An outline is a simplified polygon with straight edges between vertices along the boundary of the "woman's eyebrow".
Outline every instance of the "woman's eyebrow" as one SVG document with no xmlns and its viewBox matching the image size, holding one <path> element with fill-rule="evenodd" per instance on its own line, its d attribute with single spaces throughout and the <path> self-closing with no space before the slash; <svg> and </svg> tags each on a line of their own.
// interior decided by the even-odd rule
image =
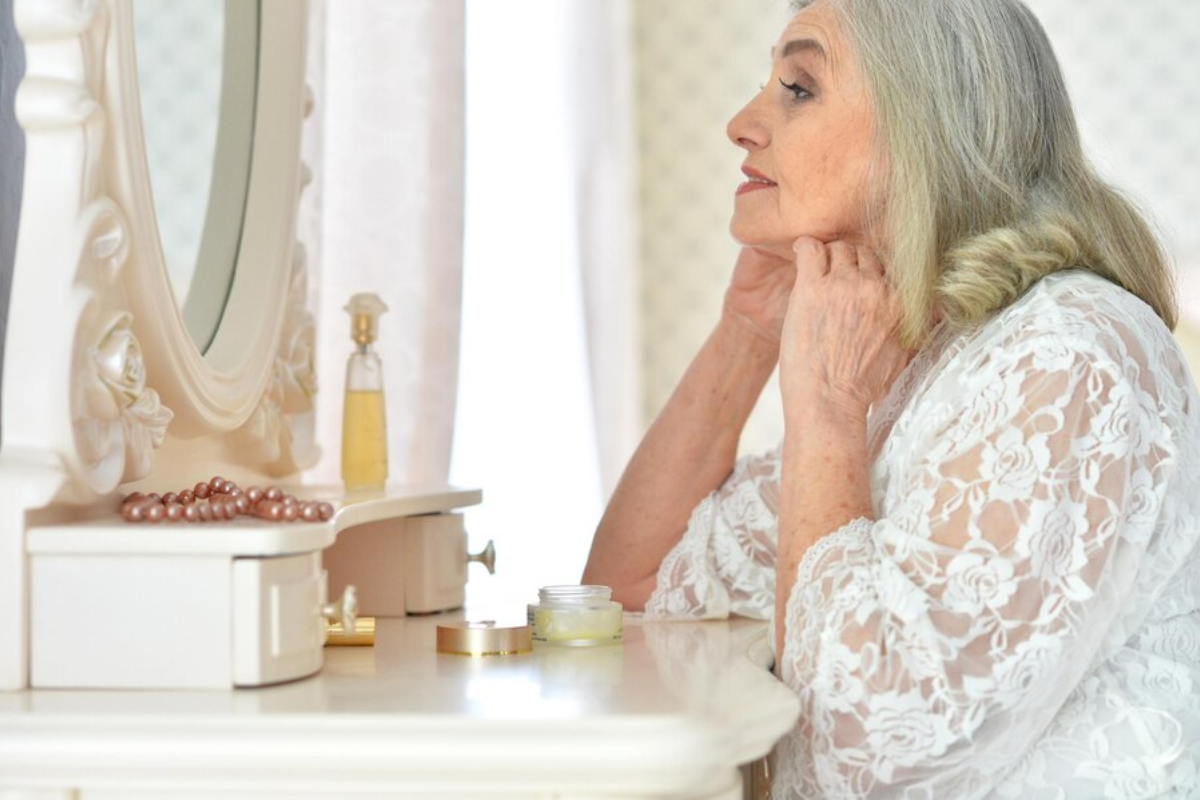
<svg viewBox="0 0 1200 800">
<path fill-rule="evenodd" d="M 790 40 L 783 47 L 781 58 L 786 58 L 794 53 L 808 51 L 814 52 L 822 58 L 826 58 L 826 53 L 823 47 L 817 40 L 809 38 Z M 772 46 L 771 53 L 772 58 L 774 60 L 776 48 Z"/>
</svg>

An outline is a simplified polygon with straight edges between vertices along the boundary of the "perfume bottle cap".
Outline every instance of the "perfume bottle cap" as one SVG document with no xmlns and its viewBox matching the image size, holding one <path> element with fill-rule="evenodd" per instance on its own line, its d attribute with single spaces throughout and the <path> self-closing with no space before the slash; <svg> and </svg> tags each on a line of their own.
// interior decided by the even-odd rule
<svg viewBox="0 0 1200 800">
<path fill-rule="evenodd" d="M 389 309 L 386 305 L 375 293 L 359 293 L 352 296 L 345 309 L 351 316 L 351 337 L 355 343 L 363 346 L 371 344 L 377 339 L 378 331 L 378 317 Z"/>
</svg>

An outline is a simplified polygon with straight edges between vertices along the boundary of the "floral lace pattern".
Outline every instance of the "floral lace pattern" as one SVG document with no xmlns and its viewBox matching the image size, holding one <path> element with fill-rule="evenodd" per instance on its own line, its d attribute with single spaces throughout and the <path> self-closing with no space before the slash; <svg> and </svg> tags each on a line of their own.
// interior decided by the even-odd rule
<svg viewBox="0 0 1200 800">
<path fill-rule="evenodd" d="M 786 639 L 778 674 L 802 699 L 802 719 L 776 750 L 775 796 L 782 798 L 1117 798 L 1200 797 L 1200 397 L 1171 333 L 1141 300 L 1093 274 L 1072 270 L 1047 277 L 990 322 L 956 338 L 940 329 L 870 416 L 872 519 L 857 519 L 815 543 L 805 555 L 787 600 Z M 646 618 L 721 618 L 733 613 L 768 619 L 774 614 L 780 450 L 740 460 L 729 479 L 697 507 L 680 542 L 662 563 Z"/>
</svg>

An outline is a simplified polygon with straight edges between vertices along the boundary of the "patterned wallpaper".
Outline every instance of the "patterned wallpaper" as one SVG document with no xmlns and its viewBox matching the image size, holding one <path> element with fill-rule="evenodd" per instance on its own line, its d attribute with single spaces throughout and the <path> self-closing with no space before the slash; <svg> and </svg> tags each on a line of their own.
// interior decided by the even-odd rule
<svg viewBox="0 0 1200 800">
<path fill-rule="evenodd" d="M 725 140 L 724 125 L 764 80 L 769 64 L 768 53 L 788 16 L 785 0 L 637 0 L 635 24 L 639 118 L 644 399 L 646 423 L 657 413 L 717 319 L 723 290 L 737 251 L 726 230 L 742 152 Z M 1028 0 L 1054 42 L 1071 88 L 1087 145 L 1102 173 L 1122 186 L 1153 213 L 1184 272 L 1185 307 L 1200 320 L 1200 3 L 1193 0 L 1097 0 L 1084 4 L 1069 0 Z M 742 452 L 756 452 L 775 444 L 782 432 L 777 385 L 771 382 L 746 429 Z"/>
<path fill-rule="evenodd" d="M 1100 172 L 1123 189 L 1151 216 L 1181 270 L 1184 313 L 1191 319 L 1200 323 L 1200 3 L 1195 0 L 1140 0 L 1136 3 L 1102 0 L 1081 4 L 1067 0 L 1026 0 L 1046 28 L 1061 61 L 1076 107 L 1086 147 Z"/>
<path fill-rule="evenodd" d="M 639 0 L 635 4 L 635 25 L 641 220 L 643 412 L 647 424 L 656 415 L 718 319 L 724 289 L 738 249 L 727 231 L 735 188 L 741 181 L 740 166 L 745 152 L 733 146 L 725 136 L 725 124 L 769 76 L 771 49 L 788 17 L 785 0 Z M 772 379 L 743 436 L 743 450 L 753 452 L 774 445 L 781 431 L 777 384 Z"/>
</svg>

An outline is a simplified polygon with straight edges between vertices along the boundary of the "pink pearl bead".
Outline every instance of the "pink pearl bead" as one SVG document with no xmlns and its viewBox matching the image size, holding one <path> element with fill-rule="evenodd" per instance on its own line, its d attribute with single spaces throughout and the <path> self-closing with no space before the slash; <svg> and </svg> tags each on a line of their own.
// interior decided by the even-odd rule
<svg viewBox="0 0 1200 800">
<path fill-rule="evenodd" d="M 299 502 L 295 496 L 289 495 L 284 495 L 281 499 L 285 506 L 288 505 L 298 505 Z"/>
<path fill-rule="evenodd" d="M 195 502 L 195 496 L 193 491 L 184 489 L 179 495 L 178 501 L 184 505 L 188 505 Z"/>
<path fill-rule="evenodd" d="M 129 522 L 141 522 L 145 517 L 144 507 L 136 500 L 135 501 L 124 505 L 122 509 L 122 515 L 125 520 Z"/>
<path fill-rule="evenodd" d="M 145 495 L 143 493 L 135 491 L 127 495 L 123 500 L 123 504 L 142 499 Z"/>
<path fill-rule="evenodd" d="M 299 506 L 293 503 L 294 504 L 285 504 L 283 507 L 282 519 L 286 522 L 292 522 L 296 520 L 299 515 Z"/>
<path fill-rule="evenodd" d="M 277 486 L 269 486 L 264 493 L 264 498 L 271 501 L 280 501 L 283 496 L 282 490 Z"/>
<path fill-rule="evenodd" d="M 321 521 L 327 521 L 333 517 L 335 510 L 332 504 L 325 502 L 320 502 L 318 505 L 318 515 Z"/>
<path fill-rule="evenodd" d="M 194 496 L 199 499 L 205 499 L 209 497 L 211 493 L 211 489 L 208 483 L 204 482 L 198 482 L 193 489 Z"/>
<path fill-rule="evenodd" d="M 222 493 L 224 490 L 225 480 L 219 477 L 213 477 L 209 482 L 210 489 L 214 493 Z"/>
<path fill-rule="evenodd" d="M 246 496 L 252 504 L 258 503 L 263 497 L 263 491 L 260 487 L 252 486 L 246 490 Z"/>
<path fill-rule="evenodd" d="M 166 492 L 162 497 L 162 504 L 167 505 L 177 502 L 179 496 L 174 492 Z"/>
<path fill-rule="evenodd" d="M 213 510 L 210 504 L 206 503 L 199 503 L 192 507 L 197 508 L 200 522 L 205 522 L 211 520 L 213 516 Z"/>
<path fill-rule="evenodd" d="M 160 504 L 154 504 L 145 509 L 145 519 L 151 523 L 160 523 L 164 518 L 166 513 L 164 507 Z"/>
<path fill-rule="evenodd" d="M 244 494 L 238 495 L 235 500 L 236 510 L 241 514 L 248 514 L 251 508 L 251 504 L 247 497 Z"/>
<path fill-rule="evenodd" d="M 151 493 L 144 499 L 155 502 L 161 502 L 161 496 L 157 493 Z"/>
<path fill-rule="evenodd" d="M 233 488 L 228 488 L 230 484 L 227 484 L 227 489 L 226 494 L 231 497 L 236 499 L 236 498 L 245 496 L 245 491 L 239 487 L 233 484 Z"/>
<path fill-rule="evenodd" d="M 283 512 L 283 505 L 277 501 L 265 500 L 257 506 L 257 515 L 262 519 L 270 521 L 278 521 L 282 518 Z"/>
<path fill-rule="evenodd" d="M 200 514 L 198 508 L 195 504 L 187 504 L 183 509 L 184 519 L 189 523 L 195 523 L 200 521 Z"/>
<path fill-rule="evenodd" d="M 184 515 L 183 506 L 173 502 L 165 506 L 165 511 L 166 517 L 169 521 L 176 522 L 182 520 Z"/>
</svg>

